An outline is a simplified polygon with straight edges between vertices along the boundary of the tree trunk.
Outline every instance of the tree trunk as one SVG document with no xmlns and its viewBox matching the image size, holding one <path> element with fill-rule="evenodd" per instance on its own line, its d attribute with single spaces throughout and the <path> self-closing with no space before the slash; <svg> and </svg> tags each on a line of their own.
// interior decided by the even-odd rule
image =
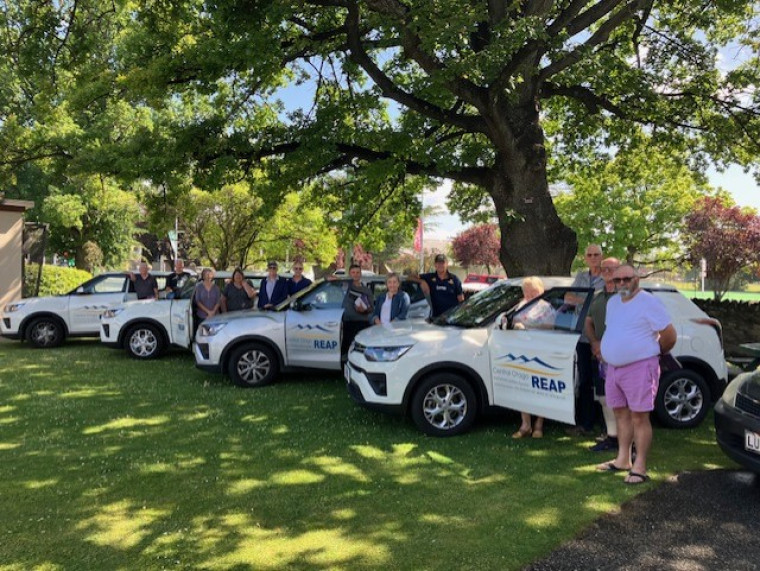
<svg viewBox="0 0 760 571">
<path fill-rule="evenodd" d="M 491 124 L 494 128 L 496 146 L 500 151 L 496 158 L 495 165 L 486 183 L 487 189 L 494 202 L 501 235 L 500 259 L 508 276 L 549 275 L 569 275 L 573 259 L 577 252 L 578 245 L 575 232 L 563 224 L 556 212 L 548 188 L 543 131 L 540 127 L 537 107 L 532 104 L 523 107 L 503 110 L 493 116 Z"/>
</svg>

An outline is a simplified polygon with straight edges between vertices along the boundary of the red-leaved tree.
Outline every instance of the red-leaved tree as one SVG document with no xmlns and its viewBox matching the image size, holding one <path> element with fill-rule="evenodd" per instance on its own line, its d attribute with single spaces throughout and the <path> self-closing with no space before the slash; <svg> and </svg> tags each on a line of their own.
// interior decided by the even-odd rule
<svg viewBox="0 0 760 571">
<path fill-rule="evenodd" d="M 727 206 L 721 197 L 705 197 L 697 202 L 695 209 L 686 219 L 684 240 L 690 260 L 697 266 L 703 257 L 707 264 L 707 278 L 714 293 L 714 298 L 719 301 L 729 289 L 732 278 L 742 270 L 760 263 L 760 217 L 743 211 L 738 206 Z"/>
<path fill-rule="evenodd" d="M 489 274 L 492 272 L 491 268 L 499 265 L 500 239 L 497 224 L 482 224 L 468 228 L 455 237 L 452 242 L 452 249 L 455 259 L 466 268 L 477 265 L 485 266 Z"/>
</svg>

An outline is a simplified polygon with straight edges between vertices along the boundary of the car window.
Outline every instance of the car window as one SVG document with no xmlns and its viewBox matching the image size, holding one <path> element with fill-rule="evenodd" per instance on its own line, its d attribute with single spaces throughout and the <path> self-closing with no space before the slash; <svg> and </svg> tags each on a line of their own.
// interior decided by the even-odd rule
<svg viewBox="0 0 760 571">
<path fill-rule="evenodd" d="M 83 293 L 89 294 L 102 293 L 118 293 L 124 291 L 125 277 L 123 276 L 100 276 L 81 286 L 83 289 Z"/>
<path fill-rule="evenodd" d="M 440 325 L 450 325 L 467 328 L 472 327 L 481 327 L 487 325 L 500 313 L 512 310 L 523 297 L 522 288 L 516 284 L 501 284 L 482 291 L 472 296 L 465 301 L 435 318 L 433 322 Z"/>
<path fill-rule="evenodd" d="M 414 282 L 410 281 L 403 281 L 401 284 L 401 290 L 405 292 L 409 295 L 411 304 L 413 303 L 426 299 L 419 283 Z"/>
<path fill-rule="evenodd" d="M 566 288 L 555 288 L 545 293 L 540 297 L 516 310 L 512 316 L 512 322 L 531 322 L 531 318 L 526 316 L 530 314 L 539 315 L 551 320 L 551 323 L 542 323 L 541 327 L 547 326 L 556 330 L 571 331 L 576 331 L 578 324 L 578 311 L 582 308 L 583 303 L 576 307 L 565 303 Z M 530 329 L 529 325 L 525 327 Z"/>
<path fill-rule="evenodd" d="M 299 303 L 303 306 L 307 305 L 314 309 L 328 309 L 341 308 L 346 289 L 348 286 L 348 281 L 340 280 L 322 282 L 299 298 Z"/>
</svg>

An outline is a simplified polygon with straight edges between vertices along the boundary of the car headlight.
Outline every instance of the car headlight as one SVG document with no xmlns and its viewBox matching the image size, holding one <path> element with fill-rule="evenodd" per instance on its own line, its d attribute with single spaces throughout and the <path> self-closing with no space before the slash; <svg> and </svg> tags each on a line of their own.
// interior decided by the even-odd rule
<svg viewBox="0 0 760 571">
<path fill-rule="evenodd" d="M 207 336 L 213 336 L 220 332 L 227 324 L 226 322 L 217 322 L 208 324 L 204 323 L 200 325 L 200 335 Z"/>
<path fill-rule="evenodd" d="M 364 351 L 364 356 L 368 361 L 381 362 L 390 362 L 395 361 L 405 354 L 413 345 L 408 345 L 406 346 L 380 347 L 367 347 Z"/>
<path fill-rule="evenodd" d="M 5 306 L 4 311 L 6 313 L 11 313 L 17 311 L 25 305 L 25 303 L 21 302 L 19 303 L 12 303 Z"/>
<path fill-rule="evenodd" d="M 125 308 L 113 308 L 105 311 L 101 314 L 102 318 L 113 318 L 120 314 L 124 309 Z"/>
</svg>

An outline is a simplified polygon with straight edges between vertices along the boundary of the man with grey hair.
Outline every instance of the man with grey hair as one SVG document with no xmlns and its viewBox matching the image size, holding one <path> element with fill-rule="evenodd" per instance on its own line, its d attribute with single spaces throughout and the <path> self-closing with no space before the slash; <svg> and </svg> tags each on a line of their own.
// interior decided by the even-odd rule
<svg viewBox="0 0 760 571">
<path fill-rule="evenodd" d="M 660 373 L 659 356 L 668 353 L 676 343 L 677 333 L 662 301 L 650 293 L 640 289 L 638 274 L 631 265 L 622 265 L 613 273 L 613 281 L 618 295 L 611 297 L 607 304 L 606 329 L 601 341 L 601 356 L 608 365 L 605 386 L 607 402 L 615 414 L 618 430 L 619 447 L 616 459 L 597 466 L 600 471 L 616 471 L 629 470 L 625 484 L 641 484 L 649 479 L 646 469 L 647 458 L 653 435 L 650 417 L 657 393 Z M 632 463 L 631 447 L 634 443 L 636 448 L 636 456 Z"/>
<path fill-rule="evenodd" d="M 578 372 L 578 391 L 577 426 L 568 429 L 568 434 L 588 436 L 593 435 L 594 419 L 594 400 L 592 370 L 592 353 L 588 338 L 584 331 L 576 348 Z M 596 291 L 602 290 L 605 284 L 601 274 L 602 248 L 597 244 L 589 244 L 585 251 L 585 262 L 588 268 L 577 274 L 572 284 L 573 287 L 589 287 Z M 565 302 L 576 306 L 582 304 L 586 298 L 585 294 L 570 292 L 565 297 Z"/>
<path fill-rule="evenodd" d="M 137 299 L 158 299 L 158 286 L 157 281 L 154 276 L 149 273 L 148 268 L 148 264 L 142 261 L 139 265 L 139 273 L 134 275 L 133 271 L 129 273 L 129 278 L 132 282 L 134 290 L 137 295 Z"/>
<path fill-rule="evenodd" d="M 596 397 L 601 406 L 606 428 L 606 437 L 589 449 L 592 451 L 618 450 L 617 427 L 613 411 L 607 406 L 604 389 L 604 379 L 599 368 L 606 368 L 601 355 L 601 340 L 605 332 L 606 309 L 608 300 L 617 293 L 613 279 L 614 271 L 620 266 L 620 262 L 617 258 L 611 257 L 603 260 L 601 264 L 601 273 L 606 286 L 600 291 L 596 293 L 587 313 L 584 330 L 589 341 L 593 357 L 592 376 Z"/>
</svg>

